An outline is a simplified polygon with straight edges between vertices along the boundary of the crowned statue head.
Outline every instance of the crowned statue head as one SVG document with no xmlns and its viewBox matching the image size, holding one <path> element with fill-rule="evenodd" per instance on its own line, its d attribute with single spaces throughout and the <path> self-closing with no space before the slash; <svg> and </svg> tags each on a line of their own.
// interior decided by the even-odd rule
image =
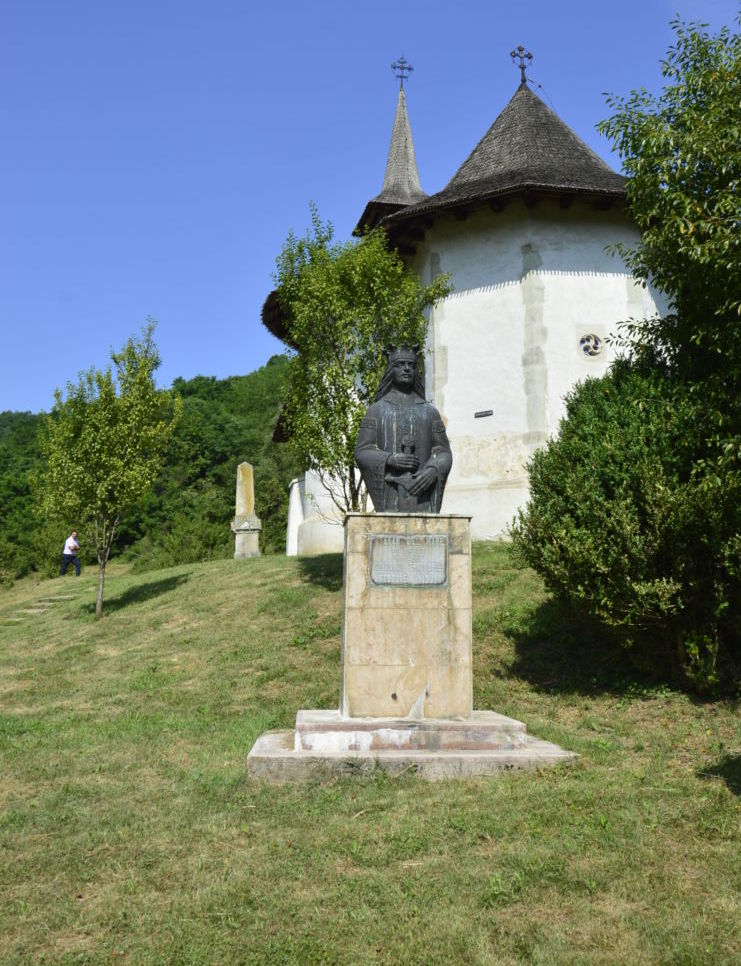
<svg viewBox="0 0 741 966">
<path fill-rule="evenodd" d="M 424 374 L 421 364 L 421 353 L 417 346 L 402 345 L 391 347 L 386 354 L 387 359 L 386 368 L 377 393 L 375 399 L 379 400 L 385 396 L 393 389 L 405 394 L 413 393 L 423 398 L 425 394 Z"/>
</svg>

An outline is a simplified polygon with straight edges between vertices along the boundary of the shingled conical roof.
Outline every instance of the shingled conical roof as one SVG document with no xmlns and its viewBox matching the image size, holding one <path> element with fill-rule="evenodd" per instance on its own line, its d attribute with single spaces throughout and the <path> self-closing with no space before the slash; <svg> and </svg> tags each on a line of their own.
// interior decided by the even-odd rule
<svg viewBox="0 0 741 966">
<path fill-rule="evenodd" d="M 399 94 L 382 190 L 376 197 L 369 201 L 355 229 L 355 234 L 359 234 L 375 226 L 382 217 L 403 207 L 413 205 L 427 197 L 420 184 L 415 152 L 403 88 Z"/>
<path fill-rule="evenodd" d="M 443 190 L 385 219 L 390 227 L 412 217 L 520 193 L 600 196 L 605 199 L 624 199 L 624 179 L 599 158 L 524 82 Z"/>
</svg>

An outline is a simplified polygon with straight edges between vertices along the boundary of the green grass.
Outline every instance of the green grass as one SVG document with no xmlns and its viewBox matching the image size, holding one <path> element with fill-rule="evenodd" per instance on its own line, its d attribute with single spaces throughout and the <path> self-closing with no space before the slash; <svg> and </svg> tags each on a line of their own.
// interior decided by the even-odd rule
<svg viewBox="0 0 741 966">
<path fill-rule="evenodd" d="M 95 576 L 18 584 L 0 593 L 0 963 L 335 963 L 339 964 L 536 963 L 741 963 L 741 738 L 737 703 L 702 703 L 642 677 L 559 614 L 533 573 L 512 567 L 506 547 L 481 545 L 474 552 L 474 704 L 524 719 L 530 732 L 580 753 L 576 766 L 488 780 L 427 784 L 409 775 L 280 787 L 249 783 L 244 760 L 255 738 L 266 728 L 291 727 L 297 709 L 338 705 L 342 562 L 337 556 L 302 562 L 279 557 L 197 564 L 136 576 L 114 566 L 107 581 L 105 620 L 93 620 Z M 16 623 L 5 622 L 43 597 L 75 592 L 78 596 Z"/>
</svg>

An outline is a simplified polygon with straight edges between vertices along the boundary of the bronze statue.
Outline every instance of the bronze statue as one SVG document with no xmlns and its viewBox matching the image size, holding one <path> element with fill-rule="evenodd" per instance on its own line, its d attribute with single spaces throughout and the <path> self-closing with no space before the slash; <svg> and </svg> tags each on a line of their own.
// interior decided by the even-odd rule
<svg viewBox="0 0 741 966">
<path fill-rule="evenodd" d="M 390 351 L 386 370 L 375 400 L 362 420 L 354 454 L 376 512 L 440 512 L 445 484 L 452 464 L 452 456 L 444 425 L 437 408 L 426 402 L 418 367 L 418 351 L 403 345 Z"/>
</svg>

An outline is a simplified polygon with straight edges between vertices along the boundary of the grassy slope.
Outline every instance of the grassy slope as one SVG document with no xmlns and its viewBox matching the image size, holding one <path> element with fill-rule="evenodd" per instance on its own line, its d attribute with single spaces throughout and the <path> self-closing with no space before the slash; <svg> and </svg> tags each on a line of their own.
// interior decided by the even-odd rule
<svg viewBox="0 0 741 966">
<path fill-rule="evenodd" d="M 475 548 L 474 703 L 524 719 L 532 732 L 581 753 L 577 766 L 540 774 L 428 785 L 410 776 L 269 788 L 246 782 L 245 755 L 262 729 L 291 726 L 297 708 L 336 706 L 338 694 L 342 573 L 338 557 L 300 563 L 280 557 L 190 565 L 135 577 L 112 564 L 105 621 L 93 621 L 94 576 L 16 585 L 0 592 L 0 962 L 254 963 L 728 963 L 741 961 L 740 845 L 741 742 L 737 704 L 697 704 L 681 694 L 649 686 L 602 656 L 588 639 L 570 639 L 534 575 L 511 568 L 505 546 Z M 78 593 L 14 624 L 5 620 L 45 595 Z"/>
</svg>

